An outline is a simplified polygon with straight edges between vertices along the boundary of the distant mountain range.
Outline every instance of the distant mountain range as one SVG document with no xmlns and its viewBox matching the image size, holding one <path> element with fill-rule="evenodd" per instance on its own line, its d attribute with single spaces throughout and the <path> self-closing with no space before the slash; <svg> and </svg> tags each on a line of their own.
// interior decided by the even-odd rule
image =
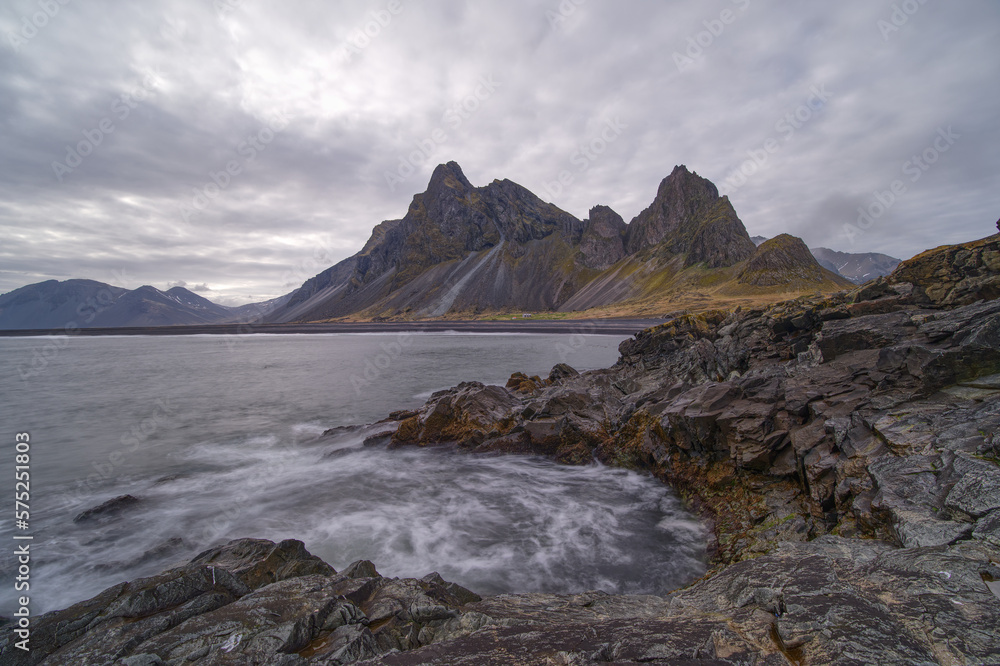
<svg viewBox="0 0 1000 666">
<path fill-rule="evenodd" d="M 660 313 L 673 300 L 692 293 L 704 298 L 762 296 L 777 293 L 835 291 L 852 285 L 845 278 L 820 266 L 799 238 L 784 237 L 778 242 L 755 246 L 727 197 L 720 197 L 716 185 L 679 165 L 661 183 L 652 204 L 629 223 L 608 206 L 594 206 L 587 220 L 580 220 L 510 180 L 496 180 L 484 187 L 473 187 L 458 164 L 451 162 L 436 167 L 425 192 L 415 196 L 404 218 L 380 223 L 361 251 L 305 282 L 286 303 L 266 317 L 273 322 L 312 321 L 342 318 L 391 319 L 470 316 L 485 312 L 550 311 L 568 312 L 603 308 L 602 313 Z"/>
<path fill-rule="evenodd" d="M 436 167 L 425 192 L 415 195 L 404 217 L 379 223 L 360 252 L 313 277 L 294 292 L 269 301 L 234 308 L 221 306 L 179 286 L 163 292 L 148 285 L 131 291 L 89 280 L 45 281 L 0 295 L 0 330 L 61 328 L 71 323 L 80 327 L 196 325 L 255 320 L 271 323 L 349 319 L 377 320 L 469 317 L 493 313 L 589 311 L 592 316 L 655 315 L 712 302 L 745 302 L 783 298 L 800 293 L 833 292 L 890 272 L 900 262 L 884 255 L 839 253 L 823 248 L 811 251 L 800 239 L 784 234 L 769 240 L 760 236 L 750 237 L 728 198 L 720 195 L 715 185 L 681 165 L 661 182 L 652 203 L 628 223 L 608 206 L 596 205 L 582 221 L 510 180 L 496 180 L 483 187 L 473 187 L 455 161 Z"/>
<path fill-rule="evenodd" d="M 824 248 L 816 248 L 811 251 L 821 265 L 846 277 L 856 284 L 861 284 L 873 279 L 891 274 L 902 261 L 886 254 L 872 253 L 846 253 Z"/>
<path fill-rule="evenodd" d="M 139 327 L 227 323 L 257 320 L 285 303 L 291 294 L 268 301 L 236 307 L 220 306 L 182 287 L 161 291 L 149 285 L 129 290 L 90 280 L 73 279 L 64 281 L 51 280 L 26 286 L 0 296 L 0 330 L 49 329 L 115 327 Z"/>
<path fill-rule="evenodd" d="M 821 266 L 833 272 L 846 278 L 856 284 L 862 284 L 870 280 L 891 274 L 902 261 L 886 254 L 872 253 L 847 253 L 824 248 L 816 248 L 810 250 Z M 750 239 L 758 246 L 767 241 L 767 237 L 761 236 L 754 236 Z"/>
</svg>

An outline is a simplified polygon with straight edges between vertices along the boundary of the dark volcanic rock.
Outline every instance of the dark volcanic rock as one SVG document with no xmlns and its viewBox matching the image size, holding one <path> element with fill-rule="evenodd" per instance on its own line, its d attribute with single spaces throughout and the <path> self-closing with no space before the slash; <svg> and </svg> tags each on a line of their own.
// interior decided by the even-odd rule
<svg viewBox="0 0 1000 666">
<path fill-rule="evenodd" d="M 391 446 L 454 444 L 466 452 L 540 453 L 574 465 L 594 461 L 649 471 L 673 486 L 712 526 L 712 571 L 705 578 L 664 598 L 589 593 L 574 595 L 510 594 L 483 599 L 432 574 L 420 580 L 382 579 L 371 562 L 358 562 L 339 575 L 296 542 L 239 541 L 208 551 L 183 567 L 111 588 L 93 599 L 35 620 L 31 656 L 13 649 L 13 627 L 0 629 L 0 660 L 11 664 L 200 663 L 337 664 L 666 664 L 696 662 L 727 664 L 995 664 L 1000 653 L 1000 610 L 996 580 L 1000 572 L 1000 300 L 986 298 L 996 275 L 989 257 L 1000 237 L 943 250 L 903 263 L 893 276 L 832 297 L 806 297 L 766 307 L 680 316 L 620 344 L 621 360 L 612 368 L 582 373 L 557 365 L 547 380 L 515 372 L 505 388 L 470 382 L 434 394 L 422 408 L 397 416 Z"/>
<path fill-rule="evenodd" d="M 714 563 L 722 572 L 675 596 L 672 608 L 634 634 L 612 620 L 595 618 L 586 641 L 571 644 L 558 619 L 542 615 L 543 633 L 512 628 L 389 658 L 388 663 L 499 663 L 512 644 L 527 664 L 557 652 L 565 663 L 626 662 L 660 663 L 705 658 L 742 663 L 754 658 L 782 663 L 981 663 L 1000 653 L 1000 639 L 966 617 L 994 617 L 1000 607 L 977 571 L 1000 558 L 1000 468 L 997 463 L 996 433 L 1000 427 L 1000 301 L 971 302 L 987 294 L 995 275 L 987 260 L 993 238 L 961 248 L 947 248 L 900 266 L 893 278 L 869 283 L 849 294 L 800 299 L 764 308 L 681 316 L 621 344 L 621 361 L 613 368 L 546 382 L 516 374 L 508 385 L 512 407 L 489 424 L 478 420 L 474 451 L 535 451 L 573 462 L 598 458 L 606 463 L 651 470 L 680 491 L 715 527 Z M 425 428 L 440 401 L 460 390 L 439 393 L 413 420 L 416 433 Z M 709 650 L 703 636 L 715 636 Z M 936 292 L 936 282 L 952 286 Z"/>
<path fill-rule="evenodd" d="M 142 500 L 131 495 L 123 495 L 108 500 L 99 505 L 86 510 L 74 517 L 73 522 L 78 523 L 117 515 L 140 502 Z"/>
<path fill-rule="evenodd" d="M 338 574 L 328 565 L 307 552 L 300 541 L 273 542 L 244 539 L 205 552 L 186 565 L 155 576 L 117 585 L 86 602 L 32 619 L 31 652 L 15 649 L 13 629 L 0 629 L 0 662 L 8 665 L 65 664 L 88 666 L 125 663 L 130 664 L 340 664 L 458 637 L 487 626 L 502 626 L 505 621 L 462 609 L 480 597 L 433 574 L 421 580 L 384 579 L 367 562 L 353 566 L 350 575 Z"/>
<path fill-rule="evenodd" d="M 0 657 L 8 664 L 280 664 L 506 665 L 631 663 L 670 664 L 693 662 L 723 664 L 987 663 L 1000 647 L 993 628 L 1000 622 L 1000 605 L 984 581 L 993 577 L 992 550 L 983 542 L 966 542 L 954 547 L 899 549 L 887 543 L 825 536 L 808 543 L 785 543 L 768 555 L 732 566 L 668 598 L 587 593 L 574 595 L 510 594 L 483 599 L 433 573 L 419 580 L 382 579 L 368 562 L 354 577 L 333 573 L 305 573 L 255 587 L 246 585 L 230 568 L 189 565 L 160 576 L 117 586 L 76 607 L 37 618 L 31 654 L 12 649 L 9 629 L 0 631 Z M 231 543 L 228 550 L 243 550 L 249 557 L 227 561 L 245 571 L 268 568 L 266 542 Z M 305 551 L 293 546 L 289 552 L 311 559 Z"/>
<path fill-rule="evenodd" d="M 578 376 L 579 372 L 567 364 L 563 363 L 559 363 L 552 368 L 548 378 L 551 382 L 555 382 L 565 378 Z"/>
<path fill-rule="evenodd" d="M 936 306 L 951 306 L 971 304 L 979 300 L 1000 298 L 1000 233 L 976 242 L 952 246 L 946 246 L 925 252 L 901 264 L 887 280 L 893 284 L 913 284 L 921 295 Z"/>
</svg>

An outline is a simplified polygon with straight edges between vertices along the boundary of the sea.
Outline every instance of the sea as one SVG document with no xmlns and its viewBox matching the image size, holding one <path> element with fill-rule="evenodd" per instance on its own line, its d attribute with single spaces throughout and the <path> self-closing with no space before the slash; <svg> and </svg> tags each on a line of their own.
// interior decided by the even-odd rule
<svg viewBox="0 0 1000 666">
<path fill-rule="evenodd" d="M 482 595 L 512 592 L 571 593 L 597 589 L 612 593 L 663 594 L 704 574 L 707 531 L 664 484 L 647 474 L 599 465 L 565 466 L 537 456 L 475 456 L 447 446 L 396 449 L 362 445 L 391 411 L 419 408 L 433 392 L 470 380 L 503 385 L 513 371 L 546 376 L 553 364 L 565 362 L 582 371 L 613 365 L 622 336 L 395 332 L 372 334 L 0 337 L 1 468 L 7 507 L 0 523 L 0 615 L 12 615 L 19 596 L 29 596 L 32 615 L 70 606 L 116 584 L 182 564 L 204 550 L 237 538 L 298 539 L 338 570 L 359 559 L 371 560 L 383 576 L 420 577 L 433 571 Z M 28 433 L 28 521 L 19 526 L 15 519 L 15 443 L 18 433 Z M 30 546 L 29 591 L 15 589 L 18 570 L 15 547 Z M 112 511 L 84 513 L 124 494 L 136 498 Z"/>
</svg>

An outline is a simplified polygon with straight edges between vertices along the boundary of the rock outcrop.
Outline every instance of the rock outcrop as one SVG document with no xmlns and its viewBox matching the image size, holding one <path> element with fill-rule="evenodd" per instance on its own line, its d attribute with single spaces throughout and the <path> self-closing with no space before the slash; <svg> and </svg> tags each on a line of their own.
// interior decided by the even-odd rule
<svg viewBox="0 0 1000 666">
<path fill-rule="evenodd" d="M 480 597 L 431 573 L 422 579 L 388 579 L 380 576 L 370 562 L 356 562 L 339 574 L 331 566 L 306 551 L 301 541 L 287 540 L 278 544 L 263 540 L 241 539 L 198 555 L 189 563 L 156 576 L 113 586 L 91 600 L 33 619 L 29 653 L 14 647 L 18 638 L 9 627 L 0 632 L 0 662 L 11 665 L 70 664 L 77 666 L 154 666 L 196 663 L 252 665 L 341 664 L 454 639 L 487 626 L 503 627 L 507 621 L 463 609 Z"/>
<path fill-rule="evenodd" d="M 712 572 L 669 596 L 507 594 L 483 599 L 432 574 L 420 580 L 384 580 L 369 562 L 356 563 L 340 574 L 307 553 L 299 542 L 240 541 L 206 552 L 188 564 L 153 578 L 121 584 L 82 604 L 37 619 L 33 655 L 15 653 L 11 628 L 0 634 L 0 657 L 14 664 L 240 664 L 669 664 L 695 661 L 722 664 L 996 664 L 1000 650 L 1000 423 L 1000 299 L 991 298 L 1000 235 L 963 246 L 942 248 L 904 263 L 889 277 L 831 297 L 805 297 L 768 307 L 680 316 L 620 344 L 621 359 L 613 368 L 581 373 L 561 363 L 544 378 L 516 372 L 504 387 L 469 382 L 434 394 L 420 410 L 395 413 L 382 424 L 392 433 L 389 446 L 456 446 L 469 452 L 545 454 L 571 464 L 604 463 L 648 470 L 673 486 L 713 526 Z"/>
<path fill-rule="evenodd" d="M 946 246 L 927 251 L 903 263 L 887 280 L 891 284 L 911 283 L 918 286 L 919 294 L 938 307 L 969 304 L 978 300 L 1000 298 L 1000 250 L 994 236 L 976 242 L 953 246 Z"/>
<path fill-rule="evenodd" d="M 576 664 L 608 654 L 621 661 L 724 657 L 719 663 L 747 663 L 751 655 L 781 663 L 984 663 L 1000 653 L 1000 636 L 978 628 L 1000 612 L 995 583 L 1000 553 L 1000 300 L 990 297 L 999 271 L 991 262 L 1000 246 L 1000 235 L 979 242 L 936 250 L 904 263 L 889 277 L 836 296 L 803 298 L 764 308 L 683 316 L 622 343 L 620 362 L 613 368 L 576 375 L 559 371 L 546 380 L 516 374 L 505 388 L 468 384 L 437 394 L 395 433 L 394 445 L 427 445 L 446 440 L 472 452 L 538 452 L 570 463 L 594 460 L 649 470 L 675 487 L 714 525 L 714 575 L 675 596 L 660 619 L 687 617 L 687 631 L 704 639 L 702 647 L 684 646 L 666 629 L 656 640 L 617 629 L 605 652 L 573 653 Z M 540 652 L 566 643 L 547 635 L 527 641 Z M 506 629 L 505 638 L 478 642 L 478 648 L 491 654 L 515 634 Z M 453 420 L 434 420 L 459 401 Z M 401 657 L 389 663 L 417 663 Z"/>
<path fill-rule="evenodd" d="M 669 664 L 692 661 L 719 664 L 883 663 L 988 663 L 976 659 L 996 654 L 1000 605 L 983 581 L 1000 577 L 1000 569 L 990 564 L 991 550 L 972 540 L 951 548 L 899 549 L 884 543 L 825 536 L 808 543 L 784 543 L 772 554 L 738 564 L 669 597 L 611 595 L 595 592 L 567 595 L 535 594 L 502 595 L 484 599 L 431 573 L 421 579 L 388 579 L 380 576 L 371 562 L 358 562 L 339 573 L 307 552 L 299 541 L 239 540 L 201 554 L 190 563 L 157 576 L 120 584 L 85 602 L 35 619 L 30 654 L 13 648 L 11 629 L 0 631 L 0 659 L 11 666 L 61 664 L 85 666 L 180 666 L 191 663 L 290 666 L 357 664 L 397 665 Z"/>
</svg>

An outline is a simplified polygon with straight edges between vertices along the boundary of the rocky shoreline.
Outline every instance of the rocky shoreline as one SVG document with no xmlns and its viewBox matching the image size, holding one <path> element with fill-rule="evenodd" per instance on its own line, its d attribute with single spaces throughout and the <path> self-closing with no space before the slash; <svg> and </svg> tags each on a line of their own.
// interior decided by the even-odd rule
<svg viewBox="0 0 1000 666">
<path fill-rule="evenodd" d="M 159 576 L 120 584 L 93 599 L 35 620 L 31 655 L 14 650 L 11 628 L 0 633 L 0 661 L 13 664 L 485 664 L 706 663 L 729 664 L 971 664 L 1000 663 L 1000 309 L 1000 238 L 999 234 L 973 243 L 930 251 L 900 265 L 892 275 L 839 295 L 799 299 L 760 309 L 690 315 L 642 332 L 622 344 L 616 366 L 583 374 L 559 364 L 546 379 L 515 374 L 504 388 L 469 382 L 436 394 L 418 411 L 393 413 L 367 444 L 393 447 L 443 445 L 483 454 L 537 452 L 569 464 L 603 463 L 651 471 L 675 489 L 713 525 L 712 573 L 668 597 L 518 594 L 483 599 L 432 574 L 420 580 L 383 579 L 369 562 L 358 562 L 339 574 L 295 542 L 236 541 Z"/>
</svg>

